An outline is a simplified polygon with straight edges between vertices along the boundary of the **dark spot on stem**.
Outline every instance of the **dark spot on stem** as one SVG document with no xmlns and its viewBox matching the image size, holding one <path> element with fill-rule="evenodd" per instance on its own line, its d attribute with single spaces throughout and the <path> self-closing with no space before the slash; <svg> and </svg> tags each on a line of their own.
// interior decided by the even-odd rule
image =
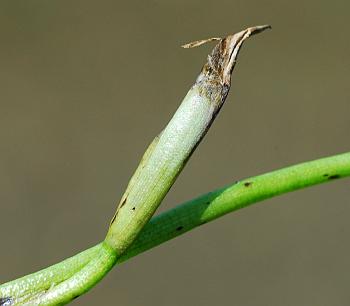
<svg viewBox="0 0 350 306">
<path fill-rule="evenodd" d="M 110 224 L 114 224 L 112 223 L 115 221 L 117 214 L 117 212 L 113 217 Z M 0 303 L 0 305 L 1 305 L 1 304 Z"/>
<path fill-rule="evenodd" d="M 330 180 L 336 179 L 340 178 L 340 175 L 336 174 L 334 175 L 332 175 L 327 178 Z"/>
<path fill-rule="evenodd" d="M 180 231 L 185 227 L 181 226 L 178 226 L 176 229 L 176 231 Z"/>
<path fill-rule="evenodd" d="M 329 176 L 329 174 L 325 174 L 322 176 L 327 177 Z"/>
<path fill-rule="evenodd" d="M 0 299 L 0 306 L 8 306 L 13 305 L 14 300 L 10 297 L 3 297 L 1 298 Z"/>
<path fill-rule="evenodd" d="M 127 196 L 122 202 L 120 205 L 120 209 L 121 208 L 126 204 L 127 198 Z"/>
<path fill-rule="evenodd" d="M 134 207 L 132 209 L 134 212 L 136 208 Z"/>
<path fill-rule="evenodd" d="M 245 182 L 244 185 L 246 187 L 250 187 L 248 186 L 252 185 L 252 182 Z"/>
</svg>

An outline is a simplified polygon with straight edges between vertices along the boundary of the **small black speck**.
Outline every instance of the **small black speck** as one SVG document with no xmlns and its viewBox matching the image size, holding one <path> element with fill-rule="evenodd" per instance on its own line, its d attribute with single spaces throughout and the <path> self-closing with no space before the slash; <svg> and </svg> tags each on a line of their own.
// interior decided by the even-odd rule
<svg viewBox="0 0 350 306">
<path fill-rule="evenodd" d="M 252 182 L 246 182 L 245 181 L 244 186 L 248 187 L 253 184 L 252 183 Z"/>
<path fill-rule="evenodd" d="M 334 175 L 332 175 L 327 178 L 330 180 L 340 178 L 340 175 L 336 174 Z"/>
<path fill-rule="evenodd" d="M 4 298 L 0 298 L 0 305 L 3 306 L 8 306 L 13 305 L 13 301 L 14 302 L 12 298 L 10 297 L 2 297 Z"/>
<path fill-rule="evenodd" d="M 134 207 L 132 209 L 134 212 L 136 208 Z"/>
<path fill-rule="evenodd" d="M 73 300 L 79 297 L 81 295 L 77 295 L 73 297 L 72 300 Z"/>
<path fill-rule="evenodd" d="M 176 231 L 180 231 L 185 227 L 182 226 L 180 226 L 176 228 Z"/>
</svg>

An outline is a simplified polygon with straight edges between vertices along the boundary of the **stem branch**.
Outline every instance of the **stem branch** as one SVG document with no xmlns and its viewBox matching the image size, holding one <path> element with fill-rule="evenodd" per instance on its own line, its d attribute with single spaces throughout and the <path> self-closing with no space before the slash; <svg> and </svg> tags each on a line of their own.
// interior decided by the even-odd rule
<svg viewBox="0 0 350 306">
<path fill-rule="evenodd" d="M 223 188 L 205 194 L 178 206 L 151 219 L 131 246 L 118 260 L 114 258 L 113 252 L 104 251 L 110 259 L 109 263 L 121 263 L 132 257 L 137 255 L 193 229 L 228 213 L 275 196 L 323 183 L 350 176 L 350 152 L 345 153 L 299 164 L 274 171 L 237 182 Z M 20 302 L 25 297 L 43 290 L 49 290 L 52 285 L 62 283 L 68 278 L 74 280 L 79 272 L 88 265 L 89 269 L 94 266 L 87 264 L 93 261 L 95 265 L 97 259 L 101 257 L 103 242 L 89 249 L 48 268 L 1 285 L 0 290 L 0 305 L 12 305 L 5 302 L 11 300 Z M 96 281 L 100 279 L 105 270 L 97 274 Z M 95 283 L 90 281 L 90 285 L 85 291 Z M 1 298 L 4 302 L 1 304 Z"/>
</svg>

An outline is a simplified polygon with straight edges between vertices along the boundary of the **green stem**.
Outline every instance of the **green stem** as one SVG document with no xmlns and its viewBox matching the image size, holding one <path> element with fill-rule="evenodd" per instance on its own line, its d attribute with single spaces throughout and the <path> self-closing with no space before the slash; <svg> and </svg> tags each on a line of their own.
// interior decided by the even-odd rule
<svg viewBox="0 0 350 306">
<path fill-rule="evenodd" d="M 132 245 L 116 262 L 119 263 L 150 249 L 168 240 L 176 237 L 194 228 L 211 221 L 225 214 L 275 196 L 318 184 L 332 181 L 336 179 L 350 176 L 350 152 L 303 163 L 246 179 L 206 194 L 178 206 L 177 207 L 152 218 Z M 19 301 L 25 296 L 29 296 L 35 292 L 47 290 L 55 283 L 60 283 L 68 278 L 75 281 L 77 272 L 79 280 L 81 275 L 80 271 L 90 262 L 94 262 L 86 270 L 92 270 L 97 258 L 101 257 L 102 243 L 62 262 L 35 273 L 7 283 L 0 286 L 0 298 L 7 298 Z M 99 269 L 94 280 L 89 282 L 90 287 L 83 288 L 87 290 L 107 271 Z M 110 263 L 116 259 L 107 247 L 106 255 L 111 258 Z"/>
<path fill-rule="evenodd" d="M 97 256 L 101 247 L 101 243 L 61 262 L 44 269 L 37 272 L 6 283 L 0 286 L 0 297 L 4 298 L 9 297 L 18 303 L 27 297 L 33 296 L 38 292 L 45 292 L 55 284 L 61 283 L 70 278 L 76 273 L 77 273 L 87 265 L 91 260 Z"/>
<path fill-rule="evenodd" d="M 125 254 L 118 259 L 118 263 L 122 262 L 145 251 L 176 237 L 201 225 L 211 221 L 236 210 L 278 195 L 315 185 L 328 182 L 345 177 L 350 176 L 350 152 L 320 159 L 299 164 L 243 180 L 223 188 L 210 192 L 176 207 L 153 218 L 144 228 L 139 236 Z"/>
<path fill-rule="evenodd" d="M 68 279 L 58 284 L 53 284 L 51 288 L 45 292 L 41 292 L 36 296 L 32 296 L 28 302 L 29 305 L 61 305 L 67 303 L 86 292 L 102 279 L 110 270 L 116 262 L 117 255 L 113 249 L 107 244 L 104 242 L 98 245 L 98 251 L 92 259 L 80 270 Z"/>
</svg>

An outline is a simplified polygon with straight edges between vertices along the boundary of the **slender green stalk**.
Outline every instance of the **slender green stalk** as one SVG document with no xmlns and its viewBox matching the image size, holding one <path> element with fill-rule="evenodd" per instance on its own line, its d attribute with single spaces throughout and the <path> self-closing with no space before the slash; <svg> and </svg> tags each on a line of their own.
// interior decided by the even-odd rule
<svg viewBox="0 0 350 306">
<path fill-rule="evenodd" d="M 93 259 L 98 256 L 101 247 L 101 243 L 61 262 L 40 271 L 6 283 L 0 286 L 0 297 L 3 298 L 10 297 L 13 301 L 18 303 L 30 297 L 35 295 L 39 292 L 45 292 L 55 284 L 61 283 L 70 278 L 82 269 Z M 1 299 L 0 304 L 1 306 Z"/>
<path fill-rule="evenodd" d="M 145 251 L 154 247 L 195 228 L 236 210 L 278 195 L 312 186 L 317 184 L 329 182 L 337 179 L 350 176 L 350 152 L 320 159 L 303 163 L 239 181 L 228 186 L 208 193 L 182 204 L 151 219 L 150 221 L 144 228 L 139 236 L 125 254 L 118 259 L 118 264 Z"/>
<path fill-rule="evenodd" d="M 180 235 L 194 228 L 211 221 L 225 214 L 275 196 L 318 184 L 332 181 L 336 179 L 350 176 L 350 152 L 320 159 L 296 165 L 246 179 L 206 194 L 178 206 L 177 207 L 152 218 L 132 245 L 116 262 L 120 263 L 139 254 Z M 102 244 L 100 244 L 46 269 L 7 283 L 0 286 L 0 299 L 14 299 L 29 296 L 33 292 L 40 292 L 44 289 L 48 290 L 53 283 L 60 283 L 68 278 L 74 279 L 76 274 L 91 261 L 99 257 Z"/>
<path fill-rule="evenodd" d="M 0 287 L 0 305 L 64 305 L 87 291 L 103 278 L 108 271 L 113 267 L 116 261 L 116 253 L 104 242 L 58 264 L 33 274 L 5 284 Z M 4 300 L 1 304 L 1 298 Z"/>
<path fill-rule="evenodd" d="M 115 264 L 117 256 L 114 250 L 104 242 L 98 246 L 98 251 L 94 257 L 83 268 L 68 279 L 63 282 L 57 284 L 51 284 L 51 288 L 44 292 L 40 292 L 35 296 L 31 296 L 28 302 L 24 303 L 26 305 L 60 305 L 65 304 L 89 290 L 105 276 Z"/>
</svg>

